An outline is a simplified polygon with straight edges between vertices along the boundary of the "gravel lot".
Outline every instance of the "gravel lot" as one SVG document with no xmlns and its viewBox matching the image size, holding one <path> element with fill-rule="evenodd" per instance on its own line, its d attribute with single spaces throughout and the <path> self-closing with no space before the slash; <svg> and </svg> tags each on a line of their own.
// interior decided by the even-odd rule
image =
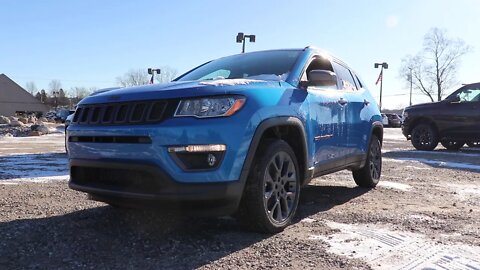
<svg viewBox="0 0 480 270">
<path fill-rule="evenodd" d="M 434 152 L 417 151 L 402 137 L 399 129 L 386 129 L 382 178 L 378 187 L 371 190 L 356 187 L 350 173 L 346 171 L 318 178 L 302 190 L 300 208 L 294 223 L 283 232 L 275 235 L 263 235 L 246 231 L 232 218 L 201 218 L 185 217 L 176 211 L 147 211 L 118 209 L 89 200 L 85 194 L 70 190 L 67 186 L 68 172 L 62 134 L 30 138 L 0 138 L 0 268 L 7 269 L 263 269 L 480 269 L 480 148 L 464 148 L 458 153 L 448 152 L 440 147 Z"/>
</svg>

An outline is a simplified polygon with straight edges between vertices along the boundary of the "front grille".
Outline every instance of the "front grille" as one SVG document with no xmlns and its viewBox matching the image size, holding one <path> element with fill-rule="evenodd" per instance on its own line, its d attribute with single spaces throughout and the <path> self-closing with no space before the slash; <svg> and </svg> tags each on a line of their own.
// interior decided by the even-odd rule
<svg viewBox="0 0 480 270">
<path fill-rule="evenodd" d="M 76 111 L 71 124 L 88 125 L 124 125 L 157 123 L 171 116 L 178 102 L 162 100 L 164 101 L 143 101 L 123 103 L 96 104 L 92 105 L 80 105 Z"/>
</svg>

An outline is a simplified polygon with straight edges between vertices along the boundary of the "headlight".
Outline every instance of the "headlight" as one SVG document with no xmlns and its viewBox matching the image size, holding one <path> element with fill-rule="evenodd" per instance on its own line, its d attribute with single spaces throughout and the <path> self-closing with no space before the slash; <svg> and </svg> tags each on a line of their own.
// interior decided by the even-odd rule
<svg viewBox="0 0 480 270">
<path fill-rule="evenodd" d="M 181 100 L 174 115 L 176 117 L 186 117 L 191 116 L 201 118 L 213 117 L 228 116 L 235 114 L 239 110 L 241 109 L 245 102 L 245 97 L 230 96 L 228 97 L 213 97 Z"/>
</svg>

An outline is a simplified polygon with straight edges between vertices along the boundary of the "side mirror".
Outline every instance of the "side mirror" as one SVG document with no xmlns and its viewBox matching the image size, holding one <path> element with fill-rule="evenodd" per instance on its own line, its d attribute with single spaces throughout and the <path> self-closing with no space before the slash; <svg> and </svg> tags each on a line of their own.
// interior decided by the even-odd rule
<svg viewBox="0 0 480 270">
<path fill-rule="evenodd" d="M 461 101 L 461 100 L 459 96 L 454 96 L 450 98 L 447 100 L 451 103 L 460 103 Z"/>
<path fill-rule="evenodd" d="M 308 85 L 311 86 L 317 86 L 321 87 L 322 86 L 327 87 L 336 86 L 337 84 L 337 78 L 335 73 L 331 71 L 327 70 L 311 70 L 308 74 Z"/>
</svg>

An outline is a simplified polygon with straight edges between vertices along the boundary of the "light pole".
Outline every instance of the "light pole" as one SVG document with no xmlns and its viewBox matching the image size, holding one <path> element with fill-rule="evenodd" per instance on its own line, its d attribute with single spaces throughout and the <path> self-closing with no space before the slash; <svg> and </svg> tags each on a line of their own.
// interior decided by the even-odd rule
<svg viewBox="0 0 480 270">
<path fill-rule="evenodd" d="M 243 43 L 242 46 L 242 53 L 245 53 L 245 39 L 248 38 L 250 42 L 252 42 L 254 43 L 256 39 L 256 36 L 254 35 L 245 35 L 244 33 L 240 32 L 239 32 L 236 37 L 236 42 L 239 43 Z"/>
<path fill-rule="evenodd" d="M 413 71 L 411 67 L 409 67 L 410 73 L 410 97 L 409 106 L 412 106 L 412 96 L 413 80 Z"/>
<path fill-rule="evenodd" d="M 154 78 L 156 72 L 157 75 L 161 73 L 161 70 L 159 69 L 152 68 L 148 68 L 148 74 L 151 74 L 152 75 L 149 83 L 152 84 L 154 83 Z"/>
<path fill-rule="evenodd" d="M 374 64 L 374 68 L 379 68 L 377 67 L 381 66 L 381 71 L 377 80 L 377 84 L 379 80 L 380 82 L 380 97 L 379 104 L 380 110 L 381 112 L 382 104 L 382 97 L 383 79 L 383 71 L 384 69 L 388 69 L 388 64 L 385 62 L 381 63 L 376 63 Z"/>
</svg>

